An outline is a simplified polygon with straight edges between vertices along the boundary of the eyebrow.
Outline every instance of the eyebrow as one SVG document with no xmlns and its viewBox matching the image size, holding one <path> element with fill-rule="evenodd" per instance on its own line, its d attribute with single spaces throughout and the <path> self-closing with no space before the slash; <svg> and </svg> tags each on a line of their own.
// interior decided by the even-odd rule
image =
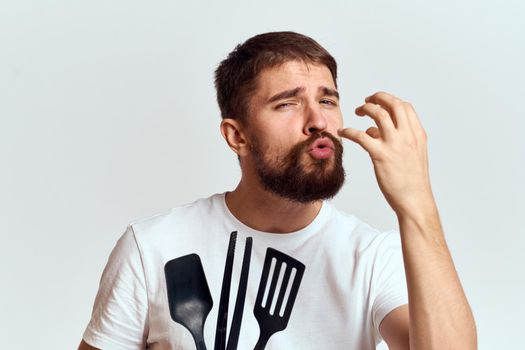
<svg viewBox="0 0 525 350">
<path fill-rule="evenodd" d="M 296 87 L 296 88 L 288 90 L 283 91 L 276 94 L 269 98 L 267 103 L 271 103 L 280 100 L 288 98 L 295 97 L 300 93 L 304 91 L 306 89 L 303 87 Z M 318 91 L 322 92 L 323 96 L 332 96 L 338 99 L 339 101 L 339 93 L 334 89 L 329 88 L 324 86 L 320 86 Z"/>
<path fill-rule="evenodd" d="M 323 95 L 327 96 L 331 96 L 337 98 L 339 101 L 339 92 L 334 89 L 332 89 L 324 86 L 319 88 L 323 93 Z"/>
<path fill-rule="evenodd" d="M 306 89 L 303 87 L 296 87 L 296 88 L 288 90 L 286 90 L 276 94 L 269 99 L 267 103 L 271 103 L 279 100 L 297 96 L 300 92 L 304 91 Z"/>
</svg>

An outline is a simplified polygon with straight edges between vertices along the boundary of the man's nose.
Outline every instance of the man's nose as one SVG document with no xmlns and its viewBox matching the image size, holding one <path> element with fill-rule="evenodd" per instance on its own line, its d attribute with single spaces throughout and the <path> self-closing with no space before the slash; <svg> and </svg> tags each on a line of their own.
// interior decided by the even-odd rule
<svg viewBox="0 0 525 350">
<path fill-rule="evenodd" d="M 308 105 L 305 109 L 305 118 L 304 131 L 303 129 L 304 134 L 308 136 L 317 132 L 325 131 L 327 127 L 327 119 L 324 113 L 318 104 L 313 105 Z"/>
</svg>

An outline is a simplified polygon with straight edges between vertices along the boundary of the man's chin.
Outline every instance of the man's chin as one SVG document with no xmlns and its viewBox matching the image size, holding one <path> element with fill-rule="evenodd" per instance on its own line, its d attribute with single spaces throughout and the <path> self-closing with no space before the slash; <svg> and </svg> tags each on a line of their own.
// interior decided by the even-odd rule
<svg viewBox="0 0 525 350">
<path fill-rule="evenodd" d="M 340 189 L 340 188 L 335 191 L 327 193 L 323 192 L 322 194 L 316 193 L 303 193 L 299 196 L 288 196 L 276 193 L 280 197 L 291 202 L 302 204 L 308 204 L 320 201 L 329 200 L 336 196 Z"/>
<path fill-rule="evenodd" d="M 336 164 L 335 159 L 333 156 L 329 158 L 323 159 L 317 159 L 312 157 L 307 154 L 302 160 L 302 167 L 305 174 L 317 174 L 320 176 L 324 176 L 335 170 L 334 169 Z"/>
<path fill-rule="evenodd" d="M 284 191 L 272 191 L 276 194 L 289 200 L 301 203 L 308 203 L 323 200 L 331 199 L 339 192 L 343 185 L 345 180 L 344 174 L 324 171 L 313 174 L 304 173 L 302 177 L 295 178 L 296 182 Z"/>
</svg>

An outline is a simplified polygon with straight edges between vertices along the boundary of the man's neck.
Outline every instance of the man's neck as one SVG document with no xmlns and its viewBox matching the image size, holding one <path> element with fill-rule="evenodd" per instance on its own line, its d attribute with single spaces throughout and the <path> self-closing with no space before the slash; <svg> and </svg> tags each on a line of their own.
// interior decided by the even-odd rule
<svg viewBox="0 0 525 350">
<path fill-rule="evenodd" d="M 231 213 L 240 221 L 246 225 L 258 231 L 278 233 L 290 233 L 301 229 L 309 225 L 315 219 L 321 208 L 322 204 L 321 200 L 309 203 L 301 203 L 288 200 L 267 191 L 257 185 L 249 184 L 242 180 L 235 190 L 226 194 L 226 203 Z"/>
</svg>

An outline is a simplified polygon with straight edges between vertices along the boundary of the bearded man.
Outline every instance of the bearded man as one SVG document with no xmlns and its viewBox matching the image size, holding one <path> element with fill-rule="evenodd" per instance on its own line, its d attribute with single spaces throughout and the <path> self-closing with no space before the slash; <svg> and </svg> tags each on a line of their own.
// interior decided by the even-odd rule
<svg viewBox="0 0 525 350">
<path fill-rule="evenodd" d="M 222 117 L 221 132 L 228 145 L 238 157 L 243 175 L 234 191 L 214 195 L 171 210 L 167 213 L 130 225 L 113 250 L 103 274 L 90 321 L 79 349 L 204 349 L 204 343 L 221 348 L 218 327 L 222 314 L 218 301 L 222 299 L 224 261 L 231 231 L 237 231 L 237 240 L 254 239 L 244 304 L 249 311 L 255 310 L 266 257 L 271 247 L 305 266 L 302 279 L 288 310 L 282 311 L 276 305 L 267 317 L 288 317 L 285 327 L 264 341 L 266 349 L 350 349 L 361 350 L 374 349 L 383 338 L 390 349 L 476 349 L 475 323 L 446 245 L 430 184 L 427 161 L 426 135 L 411 104 L 384 92 L 372 94 L 356 110 L 357 116 L 370 116 L 376 125 L 364 131 L 343 127 L 337 87 L 337 67 L 334 58 L 312 38 L 293 32 L 273 32 L 255 36 L 235 48 L 216 70 L 215 83 Z M 379 187 L 399 220 L 399 231 L 380 232 L 352 215 L 338 211 L 329 200 L 342 188 L 345 178 L 341 137 L 357 143 L 371 156 Z M 195 253 L 200 259 L 214 305 L 205 322 L 202 341 L 196 341 L 184 324 L 172 321 L 167 262 Z M 264 348 L 259 338 L 262 328 L 252 312 L 245 312 L 239 319 L 238 349 Z M 275 278 L 270 290 L 284 286 L 292 276 Z M 233 282 L 243 277 L 239 263 L 233 265 Z M 234 298 L 229 298 L 229 309 L 234 310 Z"/>
</svg>

